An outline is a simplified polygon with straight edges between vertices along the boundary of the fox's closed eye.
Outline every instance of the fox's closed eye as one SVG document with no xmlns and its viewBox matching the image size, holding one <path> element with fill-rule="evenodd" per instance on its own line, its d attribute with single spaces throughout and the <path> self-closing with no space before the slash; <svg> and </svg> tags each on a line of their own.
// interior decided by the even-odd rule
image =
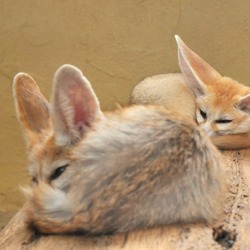
<svg viewBox="0 0 250 250">
<path fill-rule="evenodd" d="M 36 177 L 32 177 L 32 182 L 33 184 L 37 184 L 38 182 L 38 181 Z"/>
<path fill-rule="evenodd" d="M 230 119 L 220 119 L 215 121 L 217 122 L 215 123 L 229 123 L 233 121 Z"/>
<path fill-rule="evenodd" d="M 206 111 L 205 113 L 204 111 L 200 109 L 200 113 L 203 118 L 206 119 L 207 117 Z"/>
<path fill-rule="evenodd" d="M 50 177 L 50 179 L 51 181 L 56 179 L 65 171 L 68 166 L 68 164 L 65 165 L 60 167 L 58 167 Z"/>
</svg>

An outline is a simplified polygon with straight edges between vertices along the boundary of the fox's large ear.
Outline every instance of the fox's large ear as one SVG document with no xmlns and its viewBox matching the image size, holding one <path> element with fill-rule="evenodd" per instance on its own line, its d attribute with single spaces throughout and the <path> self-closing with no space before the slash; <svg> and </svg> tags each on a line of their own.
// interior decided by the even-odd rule
<svg viewBox="0 0 250 250">
<path fill-rule="evenodd" d="M 241 98 L 237 104 L 236 103 L 237 108 L 238 108 L 243 111 L 249 113 L 250 113 L 250 94 L 247 95 Z"/>
<path fill-rule="evenodd" d="M 13 93 L 15 102 L 16 112 L 23 129 L 25 135 L 27 140 L 28 146 L 30 146 L 40 140 L 44 134 L 44 132 L 51 129 L 51 124 L 50 107 L 48 102 L 42 94 L 38 86 L 34 80 L 28 75 L 24 73 L 19 73 L 14 77 L 13 88 Z"/>
<path fill-rule="evenodd" d="M 52 109 L 52 116 L 54 125 L 56 144 L 59 146 L 70 145 L 80 140 L 88 128 L 91 127 L 94 121 L 103 117 L 98 100 L 88 80 L 84 76 L 80 70 L 73 66 L 69 65 L 64 65 L 57 70 L 54 79 L 54 86 L 51 103 Z"/>
<path fill-rule="evenodd" d="M 178 35 L 175 36 L 178 48 L 178 53 L 179 65 L 186 81 L 186 82 L 192 90 L 197 98 L 199 95 L 204 95 L 206 91 L 206 85 L 211 83 L 215 81 L 222 76 L 213 68 L 199 56 L 195 53 L 189 48 L 187 46 L 181 39 Z"/>
</svg>

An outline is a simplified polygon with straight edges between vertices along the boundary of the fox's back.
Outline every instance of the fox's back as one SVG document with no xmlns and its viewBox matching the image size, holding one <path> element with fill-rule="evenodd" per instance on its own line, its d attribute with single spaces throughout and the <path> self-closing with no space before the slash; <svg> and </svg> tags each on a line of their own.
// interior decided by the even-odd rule
<svg viewBox="0 0 250 250">
<path fill-rule="evenodd" d="M 117 228 L 121 231 L 126 231 L 133 227 L 132 220 L 144 227 L 149 226 L 151 222 L 159 224 L 171 223 L 172 217 L 176 219 L 176 214 L 180 214 L 179 219 L 181 223 L 189 215 L 190 222 L 194 219 L 191 215 L 198 209 L 204 212 L 204 217 L 217 217 L 216 213 L 210 214 L 210 205 L 199 201 L 204 200 L 217 203 L 210 194 L 217 196 L 221 191 L 223 169 L 219 161 L 220 157 L 216 149 L 198 127 L 175 114 L 159 107 L 149 107 L 137 106 L 126 110 L 118 111 L 120 115 L 108 114 L 108 119 L 98 123 L 75 150 L 77 157 L 81 156 L 75 167 L 79 168 L 81 173 L 73 179 L 69 195 L 75 196 L 77 192 L 80 197 L 76 198 L 84 201 L 79 213 L 87 211 L 96 215 L 88 223 L 87 231 L 103 231 L 103 227 L 108 231 L 113 231 Z M 206 181 L 206 185 L 197 192 L 197 186 L 203 186 L 199 183 Z M 144 218 L 150 214 L 151 218 L 146 222 Z M 214 190 L 208 192 L 208 187 Z M 182 204 L 185 199 L 187 204 Z M 202 220 L 202 217 L 195 219 Z M 190 182 L 192 187 L 190 192 Z M 220 206 L 215 204 L 211 206 Z"/>
<path fill-rule="evenodd" d="M 130 100 L 132 104 L 142 104 L 161 105 L 165 106 L 168 110 L 174 110 L 182 115 L 187 117 L 193 120 L 195 116 L 195 101 L 194 96 L 191 90 L 186 84 L 182 74 L 178 73 L 173 74 L 165 74 L 152 76 L 145 79 L 135 86 L 132 92 Z"/>
</svg>

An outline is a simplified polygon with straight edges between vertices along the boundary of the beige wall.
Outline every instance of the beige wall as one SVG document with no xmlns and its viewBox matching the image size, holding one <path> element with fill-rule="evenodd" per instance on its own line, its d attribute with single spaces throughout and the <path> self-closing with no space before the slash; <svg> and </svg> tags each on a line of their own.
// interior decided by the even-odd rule
<svg viewBox="0 0 250 250">
<path fill-rule="evenodd" d="M 11 0 L 2 0 L 0 10 L 0 122 L 0 212 L 16 210 L 24 201 L 18 186 L 28 184 L 26 164 L 25 145 L 15 115 L 12 94 L 12 78 L 18 72 L 23 71 L 32 75 L 37 81 L 44 94 L 49 97 L 53 73 L 61 65 L 65 63 L 71 63 L 82 69 L 85 74 L 90 80 L 99 98 L 103 109 L 112 109 L 115 102 L 125 104 L 134 85 L 145 77 L 159 73 L 179 71 L 177 62 L 176 49 L 174 34 L 179 34 L 187 44 L 211 64 L 220 72 L 244 82 L 250 82 L 250 45 L 249 41 L 250 33 L 250 1 L 218 0 L 201 1 L 195 0 L 72 0 L 65 1 L 57 0 L 25 0 L 21 1 Z"/>
</svg>

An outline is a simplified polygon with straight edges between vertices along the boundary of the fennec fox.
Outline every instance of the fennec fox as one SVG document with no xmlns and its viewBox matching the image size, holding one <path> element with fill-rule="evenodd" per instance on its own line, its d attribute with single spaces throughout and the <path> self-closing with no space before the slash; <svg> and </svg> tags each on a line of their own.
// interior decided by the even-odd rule
<svg viewBox="0 0 250 250">
<path fill-rule="evenodd" d="M 250 88 L 243 85 L 227 77 L 223 77 L 207 63 L 184 44 L 180 37 L 176 36 L 178 49 L 179 65 L 183 74 L 166 74 L 153 76 L 146 79 L 137 85 L 132 92 L 131 102 L 135 104 L 146 104 L 163 105 L 167 108 L 176 110 L 183 116 L 185 116 L 192 120 L 196 120 L 200 127 L 209 135 L 216 146 L 226 149 L 237 149 L 250 147 Z"/>
<path fill-rule="evenodd" d="M 33 180 L 31 187 L 25 190 L 30 204 L 27 210 L 27 222 L 42 233 L 67 233 L 80 232 L 92 235 L 129 231 L 135 229 L 152 227 L 176 223 L 202 222 L 213 223 L 222 213 L 225 183 L 224 178 L 224 167 L 220 158 L 220 154 L 210 141 L 196 125 L 161 107 L 147 106 L 135 106 L 122 109 L 103 115 L 96 96 L 89 83 L 78 68 L 68 65 L 64 65 L 55 73 L 51 104 L 46 101 L 33 79 L 25 73 L 18 73 L 14 80 L 14 92 L 17 114 L 27 140 L 29 161 L 29 170 Z"/>
</svg>

